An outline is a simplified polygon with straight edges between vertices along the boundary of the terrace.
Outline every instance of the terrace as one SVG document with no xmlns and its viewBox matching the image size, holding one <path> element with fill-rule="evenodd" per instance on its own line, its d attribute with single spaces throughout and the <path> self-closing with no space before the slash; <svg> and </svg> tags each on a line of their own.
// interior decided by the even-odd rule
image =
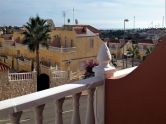
<svg viewBox="0 0 166 124">
<path fill-rule="evenodd" d="M 88 95 L 87 98 L 87 106 L 85 118 L 85 124 L 148 124 L 146 123 L 155 124 L 162 124 L 166 123 L 166 115 L 165 117 L 166 109 L 166 75 L 166 65 L 165 67 L 166 59 L 166 38 L 159 44 L 151 55 L 138 67 L 129 68 L 122 70 L 117 70 L 113 67 L 109 65 L 111 58 L 109 51 L 106 45 L 107 44 L 103 44 L 99 52 L 98 56 L 99 66 L 97 66 L 93 69 L 95 73 L 95 77 L 87 79 L 74 82 L 70 84 L 67 84 L 52 88 L 42 91 L 11 99 L 6 100 L 0 102 L 0 114 L 6 114 L 10 115 L 10 119 L 12 124 L 19 124 L 21 116 L 24 110 L 34 108 L 35 118 L 36 124 L 43 124 L 43 115 L 44 105 L 50 102 L 55 102 L 56 109 L 55 110 L 55 124 L 63 124 L 63 104 L 66 97 L 72 96 L 73 100 L 73 110 L 72 115 L 71 124 L 80 124 L 80 97 L 82 92 L 86 91 Z"/>
</svg>

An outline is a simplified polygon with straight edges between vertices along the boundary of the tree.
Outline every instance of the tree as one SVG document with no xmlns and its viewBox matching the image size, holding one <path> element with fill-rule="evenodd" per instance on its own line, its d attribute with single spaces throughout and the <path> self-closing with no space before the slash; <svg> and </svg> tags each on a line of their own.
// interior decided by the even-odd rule
<svg viewBox="0 0 166 124">
<path fill-rule="evenodd" d="M 155 47 L 149 47 L 151 48 L 147 48 L 145 54 L 144 59 L 143 57 L 143 61 L 147 56 L 153 52 L 154 48 Z"/>
<path fill-rule="evenodd" d="M 48 48 L 48 41 L 50 38 L 49 34 L 50 30 L 50 28 L 48 24 L 47 25 L 46 20 L 42 19 L 39 16 L 33 17 L 28 20 L 30 21 L 25 24 L 27 25 L 24 25 L 24 28 L 27 30 L 23 33 L 25 37 L 24 38 L 23 43 L 28 45 L 28 46 L 30 50 L 31 51 L 35 52 L 36 56 L 36 67 L 37 75 L 38 77 L 40 73 L 40 69 L 39 52 L 39 48 L 40 44 L 43 46 Z"/>
<path fill-rule="evenodd" d="M 139 49 L 138 44 L 132 44 L 132 45 L 128 50 L 128 55 L 129 53 L 132 57 L 132 68 L 134 65 L 134 61 L 135 57 L 138 57 L 139 55 Z"/>
</svg>

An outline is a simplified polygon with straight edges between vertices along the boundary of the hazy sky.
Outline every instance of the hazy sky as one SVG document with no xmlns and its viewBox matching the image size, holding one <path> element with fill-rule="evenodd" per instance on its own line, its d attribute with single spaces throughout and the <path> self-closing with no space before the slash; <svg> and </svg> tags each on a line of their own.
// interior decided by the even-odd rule
<svg viewBox="0 0 166 124">
<path fill-rule="evenodd" d="M 123 28 L 123 20 L 126 18 L 130 20 L 126 25 L 127 28 L 133 28 L 134 16 L 136 21 L 135 26 L 136 28 L 151 27 L 153 26 L 160 27 L 162 26 L 162 22 L 165 10 L 164 0 L 1 0 L 0 5 L 0 25 L 14 25 L 21 26 L 28 21 L 29 17 L 38 15 L 45 19 L 49 18 L 53 19 L 56 26 L 60 26 L 64 23 L 62 13 L 64 10 L 66 13 L 66 21 L 69 17 L 73 24 L 73 13 L 72 9 L 75 8 L 75 12 L 74 16 L 78 19 L 79 24 L 88 24 L 94 26 L 98 28 Z"/>
</svg>

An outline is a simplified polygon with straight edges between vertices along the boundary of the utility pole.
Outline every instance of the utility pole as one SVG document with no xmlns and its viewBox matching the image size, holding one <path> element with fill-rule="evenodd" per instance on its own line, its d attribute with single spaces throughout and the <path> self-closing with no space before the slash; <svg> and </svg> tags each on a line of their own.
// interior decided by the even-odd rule
<svg viewBox="0 0 166 124">
<path fill-rule="evenodd" d="M 123 61 L 123 68 L 125 68 L 124 65 L 125 64 L 124 61 L 124 51 L 125 39 L 125 32 L 126 30 L 125 23 L 130 21 L 128 19 L 124 19 L 124 23 L 123 21 L 124 25 L 124 29 L 123 40 L 123 46 L 122 50 L 123 48 L 123 53 L 122 57 Z"/>
<path fill-rule="evenodd" d="M 63 12 L 64 22 L 64 26 L 65 24 L 66 16 L 66 12 L 64 10 Z"/>
<path fill-rule="evenodd" d="M 162 28 L 164 28 L 164 17 L 163 15 L 162 24 Z"/>
<path fill-rule="evenodd" d="M 74 15 L 74 11 L 75 11 L 73 7 L 73 26 L 75 22 L 75 20 L 74 17 L 75 19 Z"/>
<path fill-rule="evenodd" d="M 135 28 L 135 15 L 134 17 L 133 28 L 134 30 Z"/>
</svg>

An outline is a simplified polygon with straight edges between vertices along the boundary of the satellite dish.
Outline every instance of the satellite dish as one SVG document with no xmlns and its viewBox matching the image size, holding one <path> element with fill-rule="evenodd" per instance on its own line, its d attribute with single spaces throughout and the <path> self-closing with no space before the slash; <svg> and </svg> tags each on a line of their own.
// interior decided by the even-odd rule
<svg viewBox="0 0 166 124">
<path fill-rule="evenodd" d="M 70 22 L 70 19 L 67 20 L 69 25 Z"/>
</svg>

